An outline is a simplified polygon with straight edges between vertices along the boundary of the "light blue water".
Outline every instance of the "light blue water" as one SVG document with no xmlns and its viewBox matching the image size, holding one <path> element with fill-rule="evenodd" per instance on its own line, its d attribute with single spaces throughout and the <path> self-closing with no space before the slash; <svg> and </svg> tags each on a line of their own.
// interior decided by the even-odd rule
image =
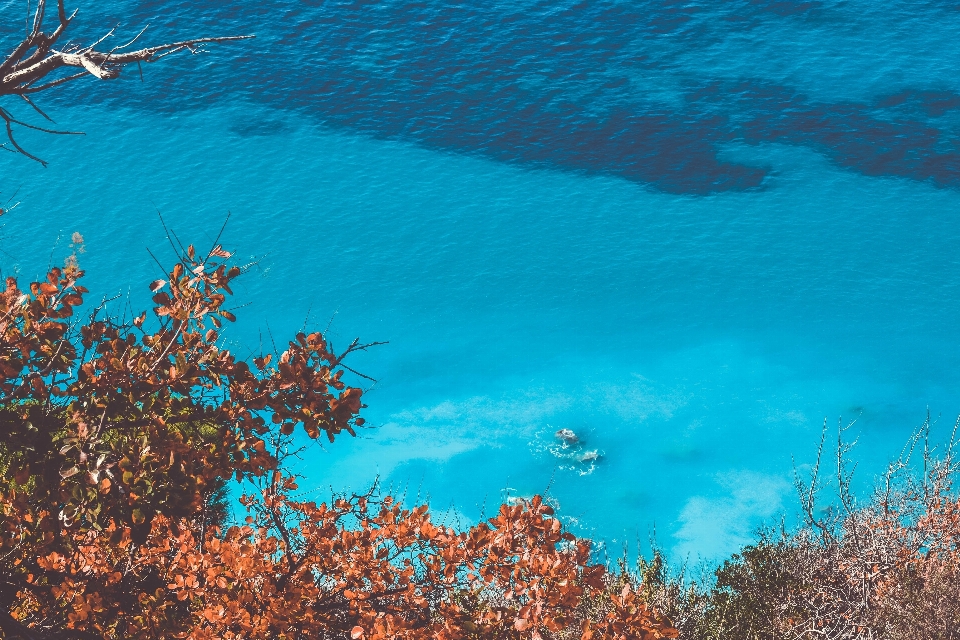
<svg viewBox="0 0 960 640">
<path fill-rule="evenodd" d="M 450 3 L 126 3 L 84 8 L 84 19 L 155 25 L 155 40 L 174 32 L 258 33 L 255 43 L 166 62 L 113 85 L 91 84 L 44 102 L 61 126 L 87 131 L 82 139 L 21 134 L 23 143 L 52 163 L 46 170 L 12 154 L 0 154 L 0 191 L 22 203 L 2 220 L 3 269 L 31 276 L 65 254 L 71 232 L 84 234 L 87 251 L 82 257 L 93 292 L 130 292 L 135 303 L 146 304 L 146 283 L 158 276 L 145 247 L 163 256 L 166 243 L 156 208 L 183 239 L 207 242 L 231 211 L 226 241 L 242 260 L 259 259 L 237 294 L 244 307 L 230 338 L 241 355 L 308 325 L 329 330 L 339 345 L 356 336 L 391 343 L 356 358 L 352 366 L 380 380 L 366 397 L 373 430 L 309 453 L 301 468 L 306 486 L 362 489 L 376 476 L 462 521 L 474 521 L 505 497 L 548 490 L 576 530 L 616 545 L 656 535 L 675 556 L 724 554 L 749 539 L 756 525 L 794 511 L 790 461 L 811 462 L 822 422 L 857 417 L 863 484 L 894 454 L 928 408 L 949 423 L 959 411 L 960 214 L 960 80 L 960 14 L 951 3 L 790 2 L 492 3 L 481 9 Z M 580 463 L 552 437 L 557 428 L 572 428 L 601 459 Z"/>
</svg>

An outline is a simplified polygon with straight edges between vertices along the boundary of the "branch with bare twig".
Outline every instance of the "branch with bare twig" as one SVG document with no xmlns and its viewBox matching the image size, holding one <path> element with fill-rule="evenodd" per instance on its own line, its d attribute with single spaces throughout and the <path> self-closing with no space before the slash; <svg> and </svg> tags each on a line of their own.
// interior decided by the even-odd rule
<svg viewBox="0 0 960 640">
<path fill-rule="evenodd" d="M 30 31 L 0 65 L 0 96 L 18 96 L 46 120 L 54 122 L 32 99 L 31 95 L 89 76 L 102 80 L 116 79 L 126 65 L 154 62 L 167 56 L 185 50 L 194 54 L 201 53 L 204 45 L 251 38 L 253 35 L 196 38 L 133 50 L 128 50 L 146 30 L 146 27 L 127 42 L 105 51 L 97 48 L 113 36 L 116 28 L 110 30 L 94 43 L 86 46 L 68 44 L 63 50 L 55 47 L 77 14 L 77 10 L 67 16 L 63 0 L 57 0 L 57 26 L 50 32 L 44 31 L 47 0 L 38 0 Z M 14 136 L 14 125 L 58 135 L 79 135 L 83 132 L 57 130 L 28 124 L 13 116 L 7 108 L 0 107 L 0 117 L 4 122 L 11 149 L 46 166 L 45 161 L 23 149 Z"/>
</svg>

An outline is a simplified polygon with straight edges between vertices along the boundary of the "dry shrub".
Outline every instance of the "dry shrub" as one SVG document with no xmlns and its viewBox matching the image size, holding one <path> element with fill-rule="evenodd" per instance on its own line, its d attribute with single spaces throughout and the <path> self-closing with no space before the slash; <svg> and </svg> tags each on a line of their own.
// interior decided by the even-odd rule
<svg viewBox="0 0 960 640">
<path fill-rule="evenodd" d="M 942 451 L 930 446 L 930 422 L 928 418 L 878 483 L 869 500 L 857 501 L 851 490 L 850 444 L 843 442 L 844 427 L 838 429 L 831 473 L 824 474 L 826 430 L 809 477 L 797 482 L 801 505 L 802 523 L 792 531 L 783 528 L 760 531 L 757 542 L 742 549 L 714 571 L 713 579 L 685 584 L 682 574 L 673 577 L 661 566 L 638 580 L 649 601 L 673 620 L 682 640 L 955 640 L 960 636 L 960 504 L 953 482 L 957 469 L 954 454 L 956 428 Z M 833 496 L 825 508 L 819 504 L 828 488 Z"/>
</svg>

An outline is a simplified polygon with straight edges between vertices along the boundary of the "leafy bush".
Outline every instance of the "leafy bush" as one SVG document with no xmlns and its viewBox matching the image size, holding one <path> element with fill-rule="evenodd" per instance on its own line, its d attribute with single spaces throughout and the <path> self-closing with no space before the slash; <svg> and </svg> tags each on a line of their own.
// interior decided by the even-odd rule
<svg viewBox="0 0 960 640">
<path fill-rule="evenodd" d="M 12 277 L 0 297 L 0 630 L 3 638 L 524 638 L 637 638 L 655 640 L 677 636 L 669 621 L 650 609 L 633 585 L 590 561 L 590 544 L 567 533 L 541 498 L 501 507 L 497 516 L 461 532 L 436 524 L 425 505 L 406 506 L 375 491 L 318 503 L 297 497 L 297 479 L 285 470 L 297 428 L 314 440 L 323 433 L 330 441 L 361 426 L 362 390 L 344 382 L 345 357 L 368 346 L 355 342 L 336 352 L 322 333 L 297 334 L 282 353 L 260 355 L 247 363 L 219 345 L 223 322 L 236 319 L 225 305 L 240 269 L 228 265 L 230 254 L 217 245 L 204 254 L 189 246 L 165 278 L 152 283 L 153 316 L 113 317 L 99 307 L 82 323 L 73 320 L 86 292 L 75 256 L 23 291 Z M 248 514 L 242 526 L 225 527 L 224 487 L 233 480 L 251 487 L 240 499 Z"/>
</svg>

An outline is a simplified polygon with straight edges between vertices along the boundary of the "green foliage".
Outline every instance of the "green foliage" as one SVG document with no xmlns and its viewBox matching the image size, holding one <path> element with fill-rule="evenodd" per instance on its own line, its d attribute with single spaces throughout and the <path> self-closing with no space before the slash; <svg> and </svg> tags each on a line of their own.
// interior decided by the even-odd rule
<svg viewBox="0 0 960 640">
<path fill-rule="evenodd" d="M 780 640 L 786 637 L 783 620 L 790 618 L 790 612 L 785 610 L 785 603 L 790 602 L 790 595 L 801 587 L 793 569 L 797 560 L 798 552 L 788 539 L 770 540 L 765 536 L 757 544 L 748 546 L 724 562 L 716 571 L 716 582 L 708 597 L 703 618 L 699 624 L 698 635 L 705 640 L 736 638 L 744 640 Z"/>
</svg>

